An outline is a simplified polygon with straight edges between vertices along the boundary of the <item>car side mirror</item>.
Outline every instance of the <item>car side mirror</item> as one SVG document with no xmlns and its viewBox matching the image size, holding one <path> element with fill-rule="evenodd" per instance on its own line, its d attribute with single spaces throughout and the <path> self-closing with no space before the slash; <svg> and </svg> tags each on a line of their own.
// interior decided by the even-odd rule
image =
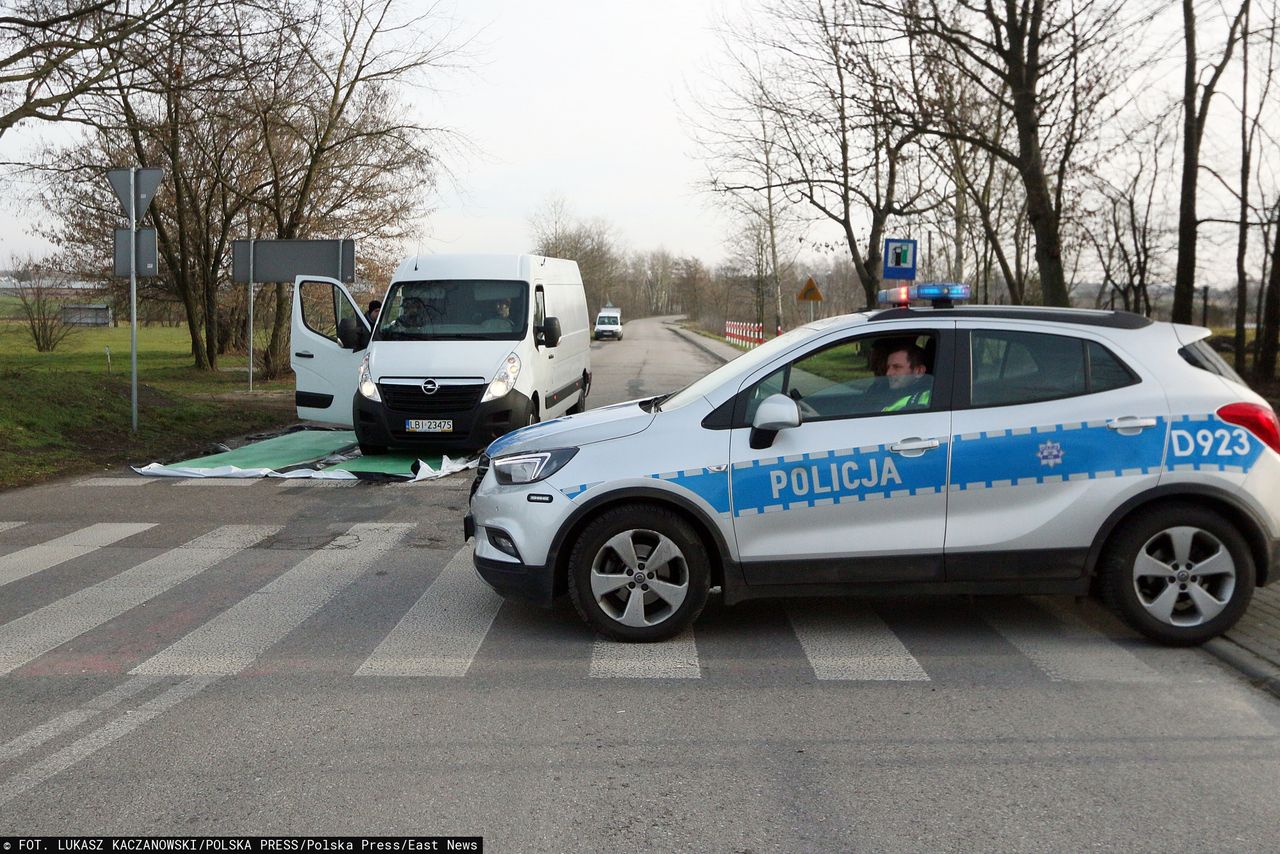
<svg viewBox="0 0 1280 854">
<path fill-rule="evenodd" d="M 549 348 L 553 348 L 557 347 L 562 335 L 560 323 L 557 317 L 547 317 L 540 328 L 541 336 L 543 345 Z"/>
<path fill-rule="evenodd" d="M 360 324 L 352 317 L 344 317 L 337 322 L 337 336 L 340 343 L 343 348 L 355 351 L 364 349 L 368 342 L 368 334 Z"/>
<path fill-rule="evenodd" d="M 776 437 L 778 431 L 799 426 L 802 422 L 801 412 L 796 401 L 784 394 L 773 394 L 766 398 L 759 404 L 752 422 L 752 430 L 750 436 L 750 448 L 758 450 L 771 447 Z"/>
</svg>

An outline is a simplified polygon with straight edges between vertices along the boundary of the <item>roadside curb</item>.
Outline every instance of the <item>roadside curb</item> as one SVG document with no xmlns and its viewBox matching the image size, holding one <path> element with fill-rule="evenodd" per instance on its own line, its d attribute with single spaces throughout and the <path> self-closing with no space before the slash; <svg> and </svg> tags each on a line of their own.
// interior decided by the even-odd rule
<svg viewBox="0 0 1280 854">
<path fill-rule="evenodd" d="M 701 336 L 687 331 L 671 323 L 667 323 L 666 326 L 669 330 L 686 341 L 722 363 L 726 363 L 731 361 L 723 355 L 717 352 L 700 340 Z"/>
<path fill-rule="evenodd" d="M 1252 684 L 1280 698 L 1280 669 L 1266 660 L 1226 637 L 1219 637 L 1204 643 L 1203 649 L 1238 671 Z"/>
</svg>

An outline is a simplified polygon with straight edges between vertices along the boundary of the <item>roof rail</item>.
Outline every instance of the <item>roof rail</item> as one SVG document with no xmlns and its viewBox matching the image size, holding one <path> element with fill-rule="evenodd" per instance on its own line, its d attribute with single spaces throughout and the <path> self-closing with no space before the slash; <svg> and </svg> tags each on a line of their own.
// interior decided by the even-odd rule
<svg viewBox="0 0 1280 854">
<path fill-rule="evenodd" d="M 1083 309 L 1001 306 L 978 306 L 968 305 L 949 308 L 940 311 L 916 308 L 896 308 L 873 313 L 867 318 L 869 322 L 931 317 L 1013 319 L 1073 324 L 1125 329 L 1138 329 L 1151 325 L 1154 321 L 1144 316 L 1126 311 L 1106 311 Z"/>
</svg>

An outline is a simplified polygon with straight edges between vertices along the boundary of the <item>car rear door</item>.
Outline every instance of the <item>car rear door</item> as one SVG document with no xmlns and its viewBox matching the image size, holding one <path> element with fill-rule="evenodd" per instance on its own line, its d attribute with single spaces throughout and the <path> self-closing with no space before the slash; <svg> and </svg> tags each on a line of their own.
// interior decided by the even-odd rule
<svg viewBox="0 0 1280 854">
<path fill-rule="evenodd" d="M 958 323 L 957 379 L 946 546 L 948 581 L 1072 578 L 1080 576 L 1090 546 L 1104 519 L 1125 500 L 1158 484 L 1168 428 L 1168 403 L 1159 383 L 1112 342 L 1081 325 L 1079 331 L 1056 325 L 964 319 Z"/>
<path fill-rule="evenodd" d="M 352 402 L 358 379 L 358 369 L 370 336 L 369 324 L 346 288 L 338 280 L 313 276 L 299 276 L 294 284 L 291 331 L 291 366 L 295 374 L 295 398 L 298 418 L 347 426 L 353 425 Z"/>
</svg>

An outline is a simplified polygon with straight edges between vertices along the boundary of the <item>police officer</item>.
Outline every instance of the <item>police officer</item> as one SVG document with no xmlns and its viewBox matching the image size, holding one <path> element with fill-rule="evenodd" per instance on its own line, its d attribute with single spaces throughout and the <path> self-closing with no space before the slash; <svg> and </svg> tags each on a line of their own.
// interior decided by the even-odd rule
<svg viewBox="0 0 1280 854">
<path fill-rule="evenodd" d="M 884 375 L 888 380 L 891 401 L 881 410 L 887 412 L 929 407 L 932 383 L 927 374 L 923 350 L 916 343 L 909 343 L 889 351 L 883 365 Z"/>
</svg>

